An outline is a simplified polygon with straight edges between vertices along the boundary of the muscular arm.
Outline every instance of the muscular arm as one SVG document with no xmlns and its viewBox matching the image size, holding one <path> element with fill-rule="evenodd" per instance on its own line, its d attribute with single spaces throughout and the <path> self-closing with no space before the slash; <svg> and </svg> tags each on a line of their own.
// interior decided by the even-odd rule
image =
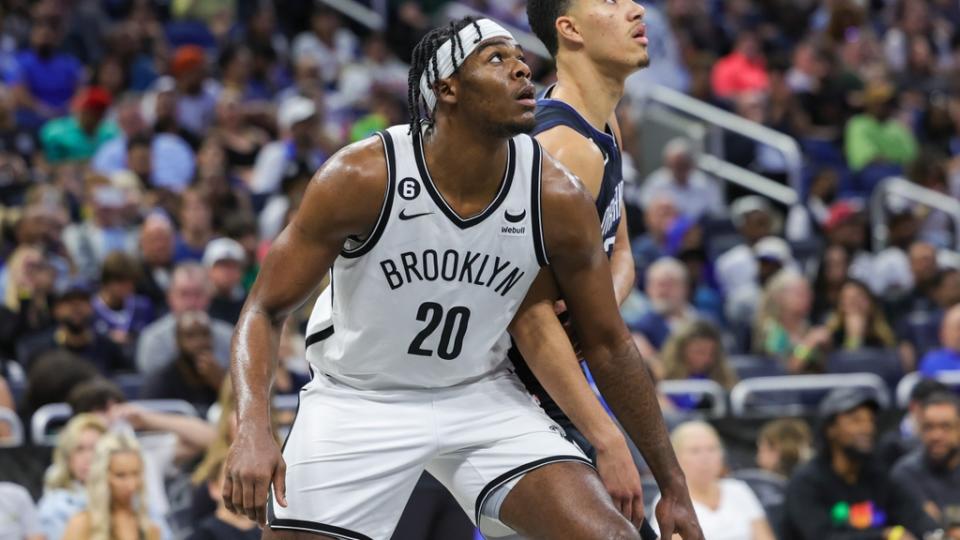
<svg viewBox="0 0 960 540">
<path fill-rule="evenodd" d="M 596 232 L 599 228 L 599 221 L 589 195 L 570 173 L 564 170 L 553 160 L 545 156 L 543 170 L 543 218 L 546 249 L 556 281 L 571 313 L 586 359 L 600 390 L 643 455 L 667 500 L 663 518 L 658 506 L 658 520 L 666 533 L 687 530 L 692 538 L 699 538 L 698 532 L 685 527 L 697 527 L 683 476 L 670 443 L 656 396 L 655 388 L 644 367 L 642 359 L 620 315 L 614 294 L 608 263 Z"/>
<path fill-rule="evenodd" d="M 269 430 L 269 398 L 281 330 L 287 315 L 301 305 L 323 280 L 349 235 L 366 235 L 372 227 L 380 207 L 370 202 L 382 200 L 386 180 L 385 167 L 380 140 L 373 139 L 348 147 L 329 161 L 316 175 L 309 185 L 300 208 L 287 228 L 279 235 L 265 258 L 255 283 L 241 313 L 232 342 L 231 373 L 236 390 L 240 431 L 247 425 Z"/>
<path fill-rule="evenodd" d="M 643 501 L 639 475 L 623 435 L 599 402 L 584 376 L 569 339 L 554 310 L 554 302 L 558 295 L 553 277 L 548 269 L 543 269 L 536 279 L 510 327 L 516 345 L 539 381 L 577 428 L 595 448 L 598 471 L 606 488 L 623 514 L 638 526 L 643 517 Z"/>
<path fill-rule="evenodd" d="M 320 284 L 334 262 L 348 237 L 368 235 L 377 219 L 386 184 L 386 165 L 381 142 L 374 138 L 347 147 L 328 161 L 315 176 L 308 187 L 298 212 L 274 243 L 266 257 L 238 321 L 232 344 L 231 373 L 237 396 L 238 433 L 227 459 L 223 496 L 226 507 L 262 524 L 266 522 L 265 505 L 271 482 L 278 504 L 285 506 L 285 465 L 271 431 L 270 412 L 270 391 L 277 362 L 277 354 L 282 327 L 287 315 L 301 305 Z"/>
</svg>

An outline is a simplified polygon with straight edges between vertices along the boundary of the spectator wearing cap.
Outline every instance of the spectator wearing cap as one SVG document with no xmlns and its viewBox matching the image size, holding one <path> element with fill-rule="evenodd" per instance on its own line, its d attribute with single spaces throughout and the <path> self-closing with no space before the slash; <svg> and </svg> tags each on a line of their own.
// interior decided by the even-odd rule
<svg viewBox="0 0 960 540">
<path fill-rule="evenodd" d="M 208 77 L 208 69 L 206 53 L 203 48 L 196 45 L 183 45 L 174 51 L 170 66 L 170 72 L 175 82 L 176 107 L 175 111 L 177 123 L 195 136 L 202 137 L 212 123 L 217 99 L 221 90 L 220 84 Z M 160 78 L 155 85 L 159 88 L 164 88 L 170 84 Z"/>
<path fill-rule="evenodd" d="M 797 269 L 789 245 L 781 238 L 773 236 L 768 236 L 755 243 L 752 248 L 753 256 L 750 266 L 745 270 L 752 273 L 754 277 L 752 282 L 744 282 L 728 292 L 726 296 L 725 313 L 727 320 L 732 323 L 749 327 L 756 320 L 757 308 L 765 286 L 774 275 L 784 269 Z"/>
<path fill-rule="evenodd" d="M 246 293 L 242 285 L 243 273 L 247 263 L 245 250 L 239 242 L 229 238 L 218 238 L 208 244 L 203 257 L 203 264 L 208 270 L 213 289 L 213 295 L 209 309 L 210 316 L 233 324 L 237 322 L 246 297 Z"/>
<path fill-rule="evenodd" d="M 111 96 L 101 87 L 89 87 L 80 91 L 74 102 L 72 115 L 51 120 L 44 125 L 40 132 L 40 138 L 46 159 L 52 163 L 58 163 L 66 161 L 84 161 L 92 158 L 100 146 L 119 134 L 119 130 L 115 123 L 106 119 L 106 113 L 111 103 Z"/>
<path fill-rule="evenodd" d="M 179 218 L 180 228 L 176 241 L 174 253 L 174 262 L 179 263 L 189 261 L 201 261 L 207 245 L 214 236 L 212 210 L 201 192 L 197 189 L 191 188 L 182 193 Z"/>
<path fill-rule="evenodd" d="M 917 141 L 910 129 L 898 120 L 891 117 L 894 111 L 895 89 L 887 81 L 870 82 L 864 91 L 865 112 L 850 119 L 845 127 L 845 152 L 848 165 L 855 171 L 862 171 L 870 166 L 878 166 L 892 172 L 907 165 L 916 158 L 918 150 Z"/>
<path fill-rule="evenodd" d="M 798 468 L 788 484 L 785 505 L 785 521 L 781 538 L 785 540 L 819 540 L 831 538 L 846 538 L 868 540 L 885 540 L 893 538 L 915 540 L 937 530 L 937 524 L 926 515 L 920 505 L 905 489 L 892 481 L 888 471 L 878 467 L 873 457 L 875 446 L 877 402 L 865 389 L 839 388 L 830 392 L 819 406 L 820 432 L 820 450 L 815 458 Z"/>
<path fill-rule="evenodd" d="M 835 202 L 830 208 L 824 226 L 828 246 L 839 246 L 847 253 L 849 259 L 848 275 L 869 285 L 872 291 L 880 286 L 878 273 L 875 271 L 874 256 L 868 251 L 866 218 L 861 203 L 850 200 Z"/>
<path fill-rule="evenodd" d="M 137 234 L 133 224 L 128 222 L 124 210 L 126 195 L 120 190 L 112 186 L 108 178 L 97 176 L 90 176 L 86 178 L 85 205 L 89 217 L 80 223 L 73 223 L 64 230 L 63 241 L 79 275 L 88 281 L 93 282 L 99 279 L 101 265 L 109 253 L 116 251 L 132 254 L 137 251 Z"/>
<path fill-rule="evenodd" d="M 31 11 L 29 47 L 17 54 L 12 72 L 5 74 L 6 81 L 13 89 L 17 105 L 22 113 L 21 117 L 30 127 L 37 127 L 45 121 L 65 113 L 69 102 L 83 80 L 83 67 L 77 58 L 66 52 L 58 50 L 62 41 L 64 27 L 63 12 L 57 2 L 49 0 L 34 3 Z"/>
<path fill-rule="evenodd" d="M 921 446 L 920 431 L 922 416 L 923 403 L 932 396 L 950 391 L 949 387 L 936 380 L 926 378 L 920 380 L 911 390 L 907 407 L 907 411 L 897 427 L 889 430 L 881 436 L 878 442 L 878 459 L 884 468 L 891 468 L 902 458 Z"/>
<path fill-rule="evenodd" d="M 913 493 L 916 500 L 922 501 L 926 513 L 936 521 L 954 538 L 960 536 L 960 399 L 947 391 L 929 396 L 920 406 L 919 435 L 922 445 L 899 461 L 893 469 L 892 476 L 897 483 Z"/>
<path fill-rule="evenodd" d="M 768 200 L 760 196 L 751 195 L 740 198 L 733 202 L 730 212 L 733 223 L 743 238 L 744 242 L 723 253 L 716 260 L 716 275 L 723 294 L 727 296 L 740 286 L 753 284 L 757 282 L 758 267 L 753 247 L 760 240 L 773 234 L 775 227 L 775 211 Z"/>
<path fill-rule="evenodd" d="M 203 311 L 187 311 L 177 315 L 175 330 L 176 355 L 173 362 L 147 375 L 140 395 L 142 399 L 178 399 L 186 401 L 196 406 L 202 415 L 217 400 L 218 392 L 226 374 L 226 368 L 217 361 L 213 354 L 213 342 L 210 317 Z"/>
<path fill-rule="evenodd" d="M 722 217 L 726 214 L 725 203 L 717 181 L 709 177 L 697 168 L 694 151 L 689 140 L 681 137 L 669 141 L 663 152 L 663 166 L 650 174 L 644 182 L 641 192 L 641 201 L 645 208 L 654 195 L 665 192 L 669 193 L 678 206 L 680 213 L 695 222 L 704 216 L 716 218 Z"/>
<path fill-rule="evenodd" d="M 118 346 L 107 337 L 96 332 L 94 328 L 94 312 L 91 300 L 93 292 L 89 284 L 82 280 L 74 280 L 56 292 L 53 305 L 53 314 L 57 325 L 53 328 L 23 339 L 18 347 L 18 361 L 29 371 L 31 365 L 38 356 L 47 351 L 61 349 L 73 354 L 91 363 L 102 373 L 107 375 L 127 371 L 132 367 Z"/>
<path fill-rule="evenodd" d="M 319 118 L 316 104 L 312 99 L 294 95 L 280 104 L 277 117 L 278 126 L 284 139 L 269 143 L 261 149 L 257 156 L 250 182 L 250 189 L 252 193 L 265 196 L 275 193 L 279 188 L 285 172 L 292 163 L 302 163 L 305 167 L 316 171 L 328 157 L 323 148 L 319 133 Z"/>
<path fill-rule="evenodd" d="M 169 287 L 174 266 L 175 230 L 169 218 L 164 214 L 155 212 L 147 216 L 140 230 L 139 249 L 140 278 L 136 287 L 136 291 L 150 300 L 159 315 L 167 311 L 166 296 Z"/>
<path fill-rule="evenodd" d="M 100 288 L 93 300 L 95 318 L 94 327 L 97 332 L 108 337 L 121 348 L 128 359 L 132 362 L 137 337 L 148 324 L 154 320 L 153 309 L 148 299 L 135 293 L 135 289 L 139 276 L 139 268 L 136 261 L 133 257 L 122 252 L 111 252 L 104 261 L 100 278 Z"/>
<path fill-rule="evenodd" d="M 920 362 L 919 371 L 927 376 L 933 376 L 942 371 L 953 371 L 960 370 L 960 305 L 955 305 L 946 311 L 940 326 L 940 342 L 941 348 L 927 353 Z"/>
<path fill-rule="evenodd" d="M 176 316 L 187 311 L 207 311 L 210 305 L 212 288 L 206 268 L 196 263 L 183 263 L 174 270 L 167 296 L 167 302 L 170 312 L 147 326 L 141 334 L 137 344 L 136 365 L 139 372 L 148 373 L 169 365 L 176 357 Z M 230 344 L 233 332 L 233 326 L 223 321 L 212 319 L 211 325 L 214 356 L 222 366 L 227 366 L 229 362 Z"/>
<path fill-rule="evenodd" d="M 711 77 L 711 82 L 714 94 L 721 98 L 733 98 L 740 94 L 752 92 L 764 92 L 770 88 L 770 82 L 759 36 L 752 30 L 744 29 L 738 35 L 734 49 L 730 54 L 720 59 L 714 67 Z"/>
</svg>

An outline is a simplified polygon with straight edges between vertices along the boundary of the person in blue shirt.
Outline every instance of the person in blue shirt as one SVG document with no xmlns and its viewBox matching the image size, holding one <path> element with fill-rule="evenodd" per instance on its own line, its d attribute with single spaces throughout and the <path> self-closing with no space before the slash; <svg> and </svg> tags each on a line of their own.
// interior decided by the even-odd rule
<svg viewBox="0 0 960 540">
<path fill-rule="evenodd" d="M 940 329 L 941 348 L 927 353 L 922 359 L 919 370 L 923 374 L 931 377 L 942 371 L 960 370 L 960 305 L 955 305 L 945 313 Z"/>
<path fill-rule="evenodd" d="M 15 97 L 20 110 L 20 120 L 32 127 L 39 127 L 45 120 L 66 114 L 70 100 L 82 82 L 83 66 L 73 55 L 57 50 L 62 41 L 64 22 L 62 14 L 55 2 L 43 1 L 34 4 L 31 16 L 30 46 L 16 55 L 14 68 L 4 76 L 7 83 L 14 88 Z"/>
</svg>

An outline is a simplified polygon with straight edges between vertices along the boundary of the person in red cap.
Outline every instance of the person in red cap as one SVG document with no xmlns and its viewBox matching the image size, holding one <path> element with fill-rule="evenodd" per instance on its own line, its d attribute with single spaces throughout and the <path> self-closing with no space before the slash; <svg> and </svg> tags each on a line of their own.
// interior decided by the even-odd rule
<svg viewBox="0 0 960 540">
<path fill-rule="evenodd" d="M 200 137 L 206 132 L 207 127 L 212 124 L 215 107 L 220 90 L 220 85 L 208 77 L 208 62 L 206 53 L 203 48 L 195 45 L 184 45 L 175 50 L 168 70 L 173 79 L 173 85 L 168 77 L 158 79 L 157 88 L 173 86 L 176 93 L 176 113 L 179 124 L 188 131 Z"/>
<path fill-rule="evenodd" d="M 49 162 L 56 163 L 67 161 L 82 161 L 90 159 L 101 144 L 119 135 L 119 129 L 113 121 L 103 121 L 112 101 L 109 93 L 101 87 L 92 86 L 83 89 L 75 96 L 72 107 L 73 111 L 72 115 L 55 119 L 46 123 L 41 130 L 40 137 L 44 153 Z"/>
</svg>

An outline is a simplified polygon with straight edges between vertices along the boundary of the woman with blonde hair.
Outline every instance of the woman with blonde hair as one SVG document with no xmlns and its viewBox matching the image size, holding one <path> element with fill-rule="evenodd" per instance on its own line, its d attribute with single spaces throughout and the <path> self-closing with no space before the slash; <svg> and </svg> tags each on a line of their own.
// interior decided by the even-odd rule
<svg viewBox="0 0 960 540">
<path fill-rule="evenodd" d="M 52 464 L 47 471 L 45 477 L 43 494 L 38 504 L 38 514 L 44 535 L 49 539 L 60 539 L 70 518 L 88 505 L 85 487 L 97 442 L 108 430 L 107 423 L 101 416 L 89 413 L 76 415 L 59 434 L 53 453 Z"/>
<path fill-rule="evenodd" d="M 705 422 L 693 421 L 678 425 L 670 436 L 680 466 L 685 476 L 691 499 L 704 536 L 708 540 L 774 540 L 774 536 L 759 500 L 750 488 L 740 480 L 725 478 L 724 451 L 719 436 L 714 428 Z M 659 496 L 654 502 L 653 507 L 659 502 Z M 656 530 L 657 523 L 651 523 Z"/>
<path fill-rule="evenodd" d="M 720 332 L 710 323 L 703 321 L 696 321 L 682 327 L 665 342 L 662 358 L 665 380 L 686 380 L 690 379 L 711 380 L 721 385 L 724 389 L 729 390 L 737 383 L 737 377 L 727 362 Z M 701 405 L 699 396 L 670 396 L 675 405 L 682 410 L 696 409 Z"/>
<path fill-rule="evenodd" d="M 824 327 L 811 327 L 809 319 L 812 307 L 813 297 L 809 281 L 799 272 L 792 270 L 782 270 L 773 276 L 765 288 L 758 312 L 753 333 L 753 352 L 777 360 L 792 372 L 804 371 L 809 363 L 816 360 L 823 347 L 829 345 L 830 335 Z"/>
<path fill-rule="evenodd" d="M 63 536 L 63 540 L 160 540 L 160 528 L 148 518 L 145 496 L 143 474 L 143 462 L 139 444 L 131 433 L 121 432 L 104 434 L 97 443 L 87 482 L 88 508 L 72 517 Z"/>
</svg>

